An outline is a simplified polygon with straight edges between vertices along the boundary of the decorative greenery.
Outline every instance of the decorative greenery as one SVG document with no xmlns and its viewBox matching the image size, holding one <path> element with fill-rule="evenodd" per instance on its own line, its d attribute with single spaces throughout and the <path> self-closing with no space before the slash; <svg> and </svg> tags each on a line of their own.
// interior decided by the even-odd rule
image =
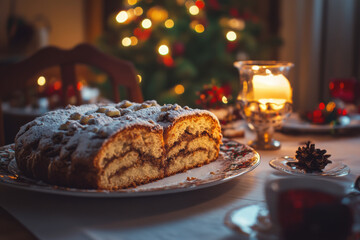
<svg viewBox="0 0 360 240">
<path fill-rule="evenodd" d="M 238 72 L 233 66 L 234 61 L 242 59 L 267 59 L 267 49 L 280 43 L 277 38 L 269 39 L 264 38 L 262 34 L 263 26 L 256 11 L 257 1 L 241 0 L 174 0 L 170 1 L 160 0 L 155 1 L 149 0 L 124 0 L 122 9 L 111 15 L 108 21 L 108 30 L 99 40 L 99 47 L 105 51 L 118 57 L 133 62 L 141 78 L 142 91 L 145 99 L 155 99 L 162 103 L 172 103 L 176 102 L 182 105 L 195 106 L 196 92 L 203 90 L 203 85 L 208 85 L 213 81 L 218 82 L 220 87 L 228 84 L 234 96 L 238 83 Z"/>
</svg>

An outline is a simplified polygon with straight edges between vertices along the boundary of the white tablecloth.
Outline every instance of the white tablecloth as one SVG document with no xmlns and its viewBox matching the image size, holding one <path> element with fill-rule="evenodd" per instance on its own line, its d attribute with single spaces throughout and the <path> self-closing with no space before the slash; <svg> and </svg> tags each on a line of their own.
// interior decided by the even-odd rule
<svg viewBox="0 0 360 240">
<path fill-rule="evenodd" d="M 275 151 L 259 151 L 261 158 L 261 163 L 255 170 L 226 183 L 204 189 L 187 192 L 155 196 L 131 198 L 90 198 L 55 195 L 14 189 L 0 186 L 0 205 L 13 215 L 40 239 L 145 239 L 222 239 L 227 240 L 236 239 L 236 234 L 227 228 L 223 223 L 225 214 L 232 208 L 246 204 L 264 201 L 264 196 L 263 192 L 264 182 L 270 179 L 290 176 L 273 169 L 269 166 L 269 161 L 274 157 L 286 155 L 293 155 L 299 145 L 308 140 L 314 142 L 318 148 L 325 148 L 332 155 L 330 159 L 334 161 L 341 161 L 351 167 L 351 172 L 348 176 L 336 178 L 326 177 L 328 179 L 340 182 L 349 188 L 360 173 L 360 136 L 302 135 L 298 136 L 276 133 L 276 138 L 282 142 L 282 149 Z M 247 132 L 246 137 L 238 140 L 244 144 L 255 136 L 251 133 Z"/>
</svg>

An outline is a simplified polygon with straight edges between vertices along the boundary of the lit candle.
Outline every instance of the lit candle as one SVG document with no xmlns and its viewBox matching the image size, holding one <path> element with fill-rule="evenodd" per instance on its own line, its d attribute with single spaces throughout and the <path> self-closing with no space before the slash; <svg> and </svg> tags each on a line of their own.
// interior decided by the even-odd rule
<svg viewBox="0 0 360 240">
<path fill-rule="evenodd" d="M 253 86 L 253 95 L 254 93 L 253 99 L 259 102 L 261 110 L 266 110 L 268 102 L 273 110 L 278 110 L 284 107 L 286 102 L 292 102 L 292 90 L 290 84 L 288 80 L 285 76 L 281 74 L 275 75 L 270 74 L 268 75 L 254 75 L 252 82 Z"/>
</svg>

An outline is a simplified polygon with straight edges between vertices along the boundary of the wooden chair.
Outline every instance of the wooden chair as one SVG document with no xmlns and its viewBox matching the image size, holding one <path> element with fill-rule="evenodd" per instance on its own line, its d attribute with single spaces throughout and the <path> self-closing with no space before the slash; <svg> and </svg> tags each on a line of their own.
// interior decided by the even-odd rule
<svg viewBox="0 0 360 240">
<path fill-rule="evenodd" d="M 125 87 L 128 99 L 135 102 L 143 102 L 143 97 L 136 76 L 135 69 L 131 63 L 105 54 L 97 49 L 93 46 L 88 44 L 81 44 L 70 50 L 65 50 L 54 47 L 48 47 L 41 49 L 33 55 L 22 61 L 5 67 L 0 69 L 0 146 L 4 145 L 4 128 L 2 108 L 2 99 L 10 93 L 23 89 L 26 89 L 28 80 L 45 69 L 55 66 L 60 66 L 62 84 L 61 91 L 61 97 L 60 101 L 62 106 L 68 105 L 68 97 L 67 92 L 70 86 L 75 90 L 76 102 L 77 106 L 82 103 L 80 92 L 76 89 L 77 82 L 75 72 L 75 64 L 83 64 L 95 67 L 104 71 L 111 79 L 112 89 L 115 103 L 120 100 L 119 86 Z"/>
</svg>

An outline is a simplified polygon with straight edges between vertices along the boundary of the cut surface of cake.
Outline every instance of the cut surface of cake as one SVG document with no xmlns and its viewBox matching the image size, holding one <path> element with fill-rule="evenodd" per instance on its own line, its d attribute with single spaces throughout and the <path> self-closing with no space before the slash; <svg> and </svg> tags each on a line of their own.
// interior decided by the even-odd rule
<svg viewBox="0 0 360 240">
<path fill-rule="evenodd" d="M 102 189 L 113 190 L 137 186 L 206 164 L 217 159 L 221 140 L 221 130 L 219 122 L 215 116 L 209 111 L 182 107 L 176 104 L 159 105 L 154 101 L 147 101 L 142 104 L 125 101 L 114 104 L 99 105 L 93 104 L 78 106 L 69 106 L 65 109 L 52 111 L 23 126 L 18 133 L 15 140 L 15 156 L 18 167 L 26 176 L 44 181 L 48 183 L 62 186 L 91 189 Z"/>
</svg>

